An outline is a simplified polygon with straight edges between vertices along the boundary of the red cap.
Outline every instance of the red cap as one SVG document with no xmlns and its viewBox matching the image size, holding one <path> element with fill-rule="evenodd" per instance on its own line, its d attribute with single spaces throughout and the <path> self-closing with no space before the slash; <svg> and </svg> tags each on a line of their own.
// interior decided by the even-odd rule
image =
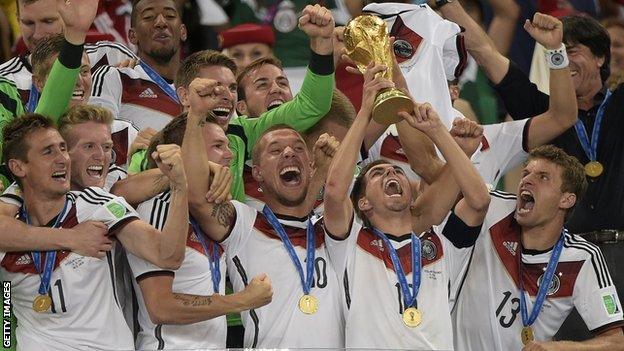
<svg viewBox="0 0 624 351">
<path fill-rule="evenodd" d="M 267 25 L 261 25 L 249 23 L 244 23 L 223 31 L 219 35 L 219 41 L 221 49 L 228 48 L 237 45 L 249 43 L 263 43 L 272 47 L 275 42 L 275 37 L 272 28 Z"/>
<path fill-rule="evenodd" d="M 557 18 L 561 18 L 565 16 L 575 14 L 577 13 L 573 6 L 566 0 L 561 1 L 559 0 L 537 0 L 537 7 L 538 11 L 552 16 Z"/>
</svg>

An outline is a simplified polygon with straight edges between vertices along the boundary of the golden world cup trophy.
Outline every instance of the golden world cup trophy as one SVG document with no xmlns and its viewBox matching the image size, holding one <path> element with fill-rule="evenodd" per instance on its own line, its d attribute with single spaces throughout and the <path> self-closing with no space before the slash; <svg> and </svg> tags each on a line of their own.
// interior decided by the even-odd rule
<svg viewBox="0 0 624 351">
<path fill-rule="evenodd" d="M 390 42 L 385 21 L 373 15 L 362 15 L 355 18 L 349 22 L 344 31 L 344 43 L 347 51 L 347 55 L 356 63 L 358 69 L 363 73 L 371 62 L 386 65 L 389 69 L 384 72 L 380 73 L 384 78 L 392 80 L 394 60 L 391 50 Z M 377 122 L 381 124 L 388 125 L 398 122 L 402 119 L 396 115 L 401 111 L 412 112 L 414 104 L 412 100 L 403 92 L 395 88 L 389 88 L 383 90 L 376 96 L 371 117 Z"/>
</svg>

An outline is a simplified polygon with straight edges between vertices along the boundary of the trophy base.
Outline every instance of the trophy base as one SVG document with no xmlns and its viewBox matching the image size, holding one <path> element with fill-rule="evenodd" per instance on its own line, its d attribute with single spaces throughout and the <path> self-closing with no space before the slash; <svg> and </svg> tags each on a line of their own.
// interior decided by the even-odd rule
<svg viewBox="0 0 624 351">
<path fill-rule="evenodd" d="M 388 125 L 396 123 L 403 119 L 397 115 L 401 110 L 409 113 L 413 111 L 414 105 L 413 101 L 408 96 L 398 89 L 391 88 L 382 90 L 376 97 L 372 113 L 372 118 L 377 122 L 383 125 Z"/>
</svg>

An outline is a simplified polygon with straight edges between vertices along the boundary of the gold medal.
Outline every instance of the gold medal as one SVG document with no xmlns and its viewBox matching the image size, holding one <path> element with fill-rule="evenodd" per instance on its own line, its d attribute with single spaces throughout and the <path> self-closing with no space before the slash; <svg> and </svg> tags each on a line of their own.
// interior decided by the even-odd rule
<svg viewBox="0 0 624 351">
<path fill-rule="evenodd" d="M 404 323 L 407 327 L 414 328 L 418 326 L 421 323 L 422 319 L 422 313 L 417 308 L 413 307 L 409 307 L 403 312 L 402 317 Z"/>
<path fill-rule="evenodd" d="M 52 299 L 47 295 L 39 295 L 34 299 L 33 304 L 33 310 L 40 313 L 45 312 L 50 309 L 52 303 Z"/>
<path fill-rule="evenodd" d="M 522 328 L 521 335 L 522 342 L 525 346 L 532 341 L 534 341 L 534 335 L 533 330 L 531 326 L 527 326 Z"/>
<path fill-rule="evenodd" d="M 317 299 L 313 296 L 308 294 L 302 296 L 299 300 L 299 308 L 303 313 L 308 314 L 314 314 L 318 309 L 318 303 Z"/>
<path fill-rule="evenodd" d="M 590 177 L 595 178 L 599 176 L 603 173 L 604 169 L 603 165 L 600 162 L 596 161 L 591 161 L 585 165 L 584 168 L 586 174 Z"/>
</svg>

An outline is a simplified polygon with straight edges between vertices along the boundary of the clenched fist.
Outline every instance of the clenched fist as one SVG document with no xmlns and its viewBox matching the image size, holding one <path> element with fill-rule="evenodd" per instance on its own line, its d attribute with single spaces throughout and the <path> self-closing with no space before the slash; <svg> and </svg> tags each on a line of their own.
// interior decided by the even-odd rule
<svg viewBox="0 0 624 351">
<path fill-rule="evenodd" d="M 162 145 L 158 145 L 155 151 L 151 155 L 158 167 L 164 175 L 168 177 L 172 188 L 181 189 L 187 189 L 187 181 L 182 159 L 181 150 L 179 146 L 174 144 L 164 144 Z"/>
<path fill-rule="evenodd" d="M 272 300 L 273 293 L 271 281 L 267 274 L 263 273 L 253 278 L 249 284 L 245 288 L 241 293 L 245 296 L 245 300 L 249 310 L 261 307 L 271 302 Z"/>
<path fill-rule="evenodd" d="M 471 157 L 473 153 L 478 149 L 483 137 L 483 127 L 474 121 L 464 118 L 458 118 L 454 120 L 450 133 L 461 148 L 468 157 Z"/>
</svg>

